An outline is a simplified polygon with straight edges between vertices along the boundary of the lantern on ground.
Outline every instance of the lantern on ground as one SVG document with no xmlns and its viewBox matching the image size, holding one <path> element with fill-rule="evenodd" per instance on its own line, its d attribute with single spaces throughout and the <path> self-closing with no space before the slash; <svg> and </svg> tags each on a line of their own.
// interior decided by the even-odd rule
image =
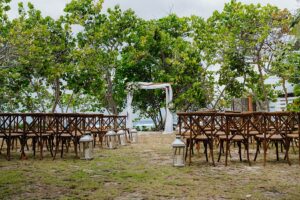
<svg viewBox="0 0 300 200">
<path fill-rule="evenodd" d="M 79 141 L 80 147 L 80 158 L 82 159 L 89 160 L 93 159 L 93 137 L 89 134 L 85 134 L 87 135 L 82 136 Z"/>
<path fill-rule="evenodd" d="M 138 131 L 135 129 L 131 129 L 130 132 L 131 136 L 131 140 L 133 143 L 137 143 L 138 141 Z"/>
<path fill-rule="evenodd" d="M 105 137 L 106 135 L 106 139 L 107 143 L 109 149 L 113 149 L 117 148 L 117 135 L 115 131 L 111 130 L 110 130 L 106 133 Z"/>
<path fill-rule="evenodd" d="M 185 144 L 180 138 L 180 136 L 176 136 L 176 138 L 172 144 L 173 152 L 174 150 L 173 161 L 173 166 L 177 167 L 181 167 L 185 166 Z"/>
<path fill-rule="evenodd" d="M 119 141 L 119 145 L 120 144 L 123 146 L 127 145 L 126 144 L 126 135 L 124 130 L 119 130 L 117 133 Z"/>
</svg>

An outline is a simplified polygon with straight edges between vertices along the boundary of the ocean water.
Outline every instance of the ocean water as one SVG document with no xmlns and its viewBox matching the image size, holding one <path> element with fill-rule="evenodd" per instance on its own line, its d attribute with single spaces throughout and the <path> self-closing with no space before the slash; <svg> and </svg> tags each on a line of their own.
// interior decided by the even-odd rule
<svg viewBox="0 0 300 200">
<path fill-rule="evenodd" d="M 150 119 L 142 119 L 136 122 L 133 122 L 133 126 L 136 127 L 145 127 L 150 128 L 154 127 L 154 124 L 152 120 Z"/>
</svg>

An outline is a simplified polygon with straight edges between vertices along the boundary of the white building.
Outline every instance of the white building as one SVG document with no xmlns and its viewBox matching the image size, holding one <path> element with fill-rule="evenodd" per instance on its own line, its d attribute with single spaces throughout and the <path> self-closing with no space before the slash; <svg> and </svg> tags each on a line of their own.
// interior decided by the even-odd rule
<svg viewBox="0 0 300 200">
<path fill-rule="evenodd" d="M 269 103 L 269 107 L 271 112 L 278 111 L 285 111 L 287 106 L 286 103 L 286 101 L 284 97 L 284 92 L 282 86 L 277 86 L 276 85 L 275 90 L 280 92 L 281 94 L 277 99 L 277 101 L 275 102 L 271 102 Z M 293 94 L 293 90 L 294 86 L 291 83 L 287 82 L 286 81 L 286 86 L 288 94 L 288 104 L 292 103 L 294 99 L 298 98 L 296 97 L 294 97 Z M 279 79 L 275 77 L 270 77 L 270 78 L 266 80 L 266 83 L 274 84 L 279 82 Z"/>
</svg>

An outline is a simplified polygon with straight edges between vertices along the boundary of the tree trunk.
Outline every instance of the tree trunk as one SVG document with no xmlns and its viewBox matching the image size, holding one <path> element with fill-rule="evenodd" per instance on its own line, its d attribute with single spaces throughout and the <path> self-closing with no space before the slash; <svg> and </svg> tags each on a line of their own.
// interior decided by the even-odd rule
<svg viewBox="0 0 300 200">
<path fill-rule="evenodd" d="M 264 44 L 264 40 L 263 42 L 261 42 L 257 50 L 255 61 L 256 61 L 255 63 L 257 64 L 259 72 L 259 77 L 260 75 L 259 80 L 261 85 L 262 91 L 264 97 L 263 108 L 264 111 L 269 111 L 268 95 L 267 95 L 264 82 L 263 73 L 263 66 L 261 64 L 261 56 L 260 54 Z"/>
<path fill-rule="evenodd" d="M 218 97 L 218 98 L 213 106 L 213 109 L 215 109 L 222 96 L 223 96 L 226 89 L 228 85 L 226 85 L 219 96 Z"/>
<path fill-rule="evenodd" d="M 60 87 L 59 78 L 56 78 L 54 83 L 55 87 L 55 91 L 53 92 L 55 92 L 55 96 L 54 103 L 52 108 L 52 112 L 53 114 L 56 110 L 56 108 L 59 102 L 60 98 Z"/>
<path fill-rule="evenodd" d="M 72 94 L 69 99 L 68 102 L 66 109 L 66 113 L 68 113 L 69 108 L 72 100 L 73 100 L 73 96 L 74 94 L 72 91 Z"/>
<path fill-rule="evenodd" d="M 118 115 L 117 106 L 115 100 L 113 98 L 113 86 L 111 78 L 111 75 L 109 71 L 107 71 L 106 75 L 107 87 L 107 91 L 105 96 L 107 103 L 107 110 L 111 113 L 116 115 L 117 113 Z"/>
<path fill-rule="evenodd" d="M 264 98 L 263 109 L 265 111 L 269 111 L 268 95 L 267 94 L 265 87 L 263 76 L 262 68 L 260 64 L 258 64 L 258 68 L 260 76 L 260 82 Z"/>
<path fill-rule="evenodd" d="M 286 79 L 282 78 L 282 85 L 284 93 L 286 105 L 286 109 L 287 111 L 288 101 L 288 96 L 287 89 L 285 84 L 285 80 Z"/>
</svg>

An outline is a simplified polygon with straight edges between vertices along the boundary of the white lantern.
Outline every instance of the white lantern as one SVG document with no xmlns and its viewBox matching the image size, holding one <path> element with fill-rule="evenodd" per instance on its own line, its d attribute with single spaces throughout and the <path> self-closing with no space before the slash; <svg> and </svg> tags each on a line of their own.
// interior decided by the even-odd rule
<svg viewBox="0 0 300 200">
<path fill-rule="evenodd" d="M 138 141 L 138 131 L 135 129 L 131 129 L 130 132 L 131 136 L 131 140 L 133 143 L 137 143 Z"/>
<path fill-rule="evenodd" d="M 126 135 L 124 130 L 119 130 L 117 133 L 119 141 L 119 143 L 123 146 L 127 145 L 126 144 Z"/>
<path fill-rule="evenodd" d="M 176 136 L 176 138 L 172 144 L 173 149 L 174 153 L 173 158 L 173 166 L 177 167 L 181 167 L 185 166 L 185 144 L 180 138 L 180 136 Z"/>
<path fill-rule="evenodd" d="M 109 149 L 113 149 L 117 148 L 117 135 L 115 131 L 111 130 L 109 130 L 106 134 L 106 138 L 107 144 Z"/>
<path fill-rule="evenodd" d="M 80 158 L 82 159 L 89 160 L 93 159 L 93 138 L 92 136 L 87 134 L 87 135 L 82 136 L 79 141 L 80 147 Z"/>
</svg>

